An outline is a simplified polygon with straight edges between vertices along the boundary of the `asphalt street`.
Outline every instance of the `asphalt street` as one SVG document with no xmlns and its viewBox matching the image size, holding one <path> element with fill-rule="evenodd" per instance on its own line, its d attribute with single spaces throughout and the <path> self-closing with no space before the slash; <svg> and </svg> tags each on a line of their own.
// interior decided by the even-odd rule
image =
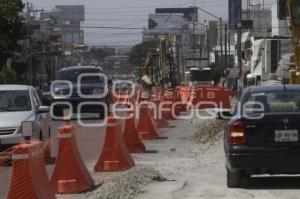
<svg viewBox="0 0 300 199">
<path fill-rule="evenodd" d="M 206 199 L 219 198 L 237 199 L 244 198 L 273 199 L 295 199 L 300 197 L 300 178 L 296 176 L 278 176 L 274 177 L 266 176 L 253 178 L 243 183 L 243 188 L 239 189 L 228 189 L 226 186 L 226 174 L 224 165 L 225 161 L 223 147 L 222 133 L 221 131 L 213 141 L 204 145 L 198 143 L 192 139 L 193 135 L 201 128 L 201 124 L 207 121 L 194 119 L 188 120 L 179 120 L 170 122 L 173 128 L 165 129 L 160 132 L 162 139 L 145 142 L 148 151 L 154 151 L 154 153 L 138 154 L 133 155 L 137 168 L 150 167 L 159 171 L 161 175 L 167 179 L 167 181 L 153 183 L 145 187 L 146 193 L 139 195 L 135 199 L 150 199 L 154 198 L 159 199 L 179 199 L 184 198 L 191 199 L 202 198 Z M 89 128 L 81 127 L 75 122 L 74 122 L 79 150 L 84 161 L 96 182 L 105 181 L 105 177 L 112 174 L 93 173 L 92 169 L 99 154 L 103 143 L 104 133 L 104 128 Z M 9 166 L 0 168 L 0 198 L 4 198 L 8 188 L 11 174 Z M 61 122 L 56 121 L 52 123 L 52 135 L 62 123 Z M 47 167 L 50 176 L 53 166 L 49 165 Z M 90 123 L 101 122 L 96 120 L 86 120 Z M 70 198 L 68 195 L 60 198 Z M 73 196 L 71 198 L 77 197 Z"/>
</svg>

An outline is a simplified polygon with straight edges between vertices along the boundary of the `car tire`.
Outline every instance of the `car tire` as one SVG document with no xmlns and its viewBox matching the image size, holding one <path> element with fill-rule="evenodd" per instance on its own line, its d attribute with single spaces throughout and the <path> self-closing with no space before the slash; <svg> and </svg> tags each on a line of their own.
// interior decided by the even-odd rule
<svg viewBox="0 0 300 199">
<path fill-rule="evenodd" d="M 227 173 L 227 187 L 230 188 L 237 188 L 241 187 L 241 181 L 242 175 L 242 171 L 231 171 L 228 169 L 226 169 Z"/>
</svg>

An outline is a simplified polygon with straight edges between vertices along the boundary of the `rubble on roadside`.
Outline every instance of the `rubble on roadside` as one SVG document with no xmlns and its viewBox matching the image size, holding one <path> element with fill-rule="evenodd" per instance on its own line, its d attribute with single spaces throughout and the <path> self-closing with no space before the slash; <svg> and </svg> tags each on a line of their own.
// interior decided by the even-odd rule
<svg viewBox="0 0 300 199">
<path fill-rule="evenodd" d="M 207 144 L 213 143 L 221 136 L 224 129 L 224 127 L 227 121 L 226 120 L 210 119 L 205 119 L 207 120 L 202 120 L 198 123 L 195 125 L 197 125 L 199 130 L 194 134 L 193 139 L 194 140 L 199 143 L 204 145 Z"/>
<path fill-rule="evenodd" d="M 132 198 L 137 195 L 145 192 L 144 187 L 149 184 L 155 181 L 163 181 L 164 179 L 159 173 L 158 171 L 152 168 L 133 168 L 133 169 L 123 172 L 119 174 L 108 177 L 104 180 L 104 183 L 100 187 L 93 191 L 84 195 L 81 199 L 128 199 Z"/>
</svg>

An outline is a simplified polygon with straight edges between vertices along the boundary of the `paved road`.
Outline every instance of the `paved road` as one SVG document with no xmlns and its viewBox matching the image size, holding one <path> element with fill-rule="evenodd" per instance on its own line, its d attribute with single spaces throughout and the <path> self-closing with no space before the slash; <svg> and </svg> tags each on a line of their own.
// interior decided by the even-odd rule
<svg viewBox="0 0 300 199">
<path fill-rule="evenodd" d="M 100 149 L 103 143 L 103 132 L 104 128 L 87 128 L 81 127 L 76 123 L 78 122 L 73 122 L 73 123 L 76 127 L 76 131 L 77 143 L 80 152 L 83 159 L 91 171 L 96 160 L 97 159 L 100 152 Z M 0 198 L 5 198 L 9 185 L 11 173 L 11 167 L 0 167 Z M 51 127 L 52 135 L 57 131 L 57 129 L 61 124 L 62 123 L 58 121 L 54 121 L 51 123 Z M 93 120 L 87 120 L 84 122 L 92 123 L 96 123 L 101 121 Z M 49 175 L 51 175 L 51 171 L 53 167 L 54 166 L 48 165 L 47 168 L 49 172 Z"/>
<path fill-rule="evenodd" d="M 254 178 L 249 181 L 244 183 L 246 188 L 240 189 L 228 189 L 226 186 L 226 175 L 224 167 L 224 158 L 222 138 L 222 134 L 220 134 L 216 142 L 210 144 L 210 147 L 204 146 L 197 143 L 191 139 L 193 135 L 199 128 L 197 123 L 206 121 L 192 120 L 180 120 L 170 122 L 176 127 L 165 131 L 162 136 L 169 138 L 145 142 L 149 151 L 156 149 L 157 153 L 135 154 L 134 157 L 137 167 L 151 166 L 159 170 L 169 181 L 152 184 L 146 187 L 147 193 L 138 196 L 136 199 L 182 199 L 180 198 L 192 199 L 205 198 L 203 199 L 220 198 L 236 199 L 245 198 L 272 199 L 276 198 L 285 199 L 293 199 L 300 198 L 300 178 L 292 177 Z M 77 138 L 80 152 L 91 173 L 103 141 L 103 128 L 89 128 L 77 127 Z M 10 168 L 0 168 L 0 198 L 4 198 L 8 187 L 10 172 Z M 53 133 L 61 123 L 58 122 L 52 122 L 52 127 Z M 95 180 L 101 179 L 101 174 L 92 173 Z M 49 172 L 51 174 L 51 166 L 48 166 Z M 91 122 L 98 122 L 92 120 Z"/>
<path fill-rule="evenodd" d="M 160 199 L 212 199 L 222 198 L 235 199 L 247 198 L 270 199 L 296 199 L 300 198 L 300 178 L 296 177 L 284 177 L 254 178 L 244 183 L 245 188 L 241 189 L 228 189 L 226 185 L 226 174 L 224 164 L 225 160 L 224 156 L 222 134 L 221 132 L 216 142 L 212 143 L 210 148 L 202 146 L 190 139 L 198 127 L 192 124 L 200 122 L 198 121 L 186 121 L 182 120 L 175 123 L 177 127 L 169 131 L 166 135 L 170 139 L 153 142 L 148 142 L 147 146 L 158 149 L 159 153 L 155 154 L 151 156 L 147 155 L 141 155 L 137 157 L 136 162 L 141 165 L 147 165 L 158 169 L 169 181 L 153 184 L 147 187 L 148 193 L 139 196 L 135 199 L 151 199 L 155 198 Z"/>
</svg>

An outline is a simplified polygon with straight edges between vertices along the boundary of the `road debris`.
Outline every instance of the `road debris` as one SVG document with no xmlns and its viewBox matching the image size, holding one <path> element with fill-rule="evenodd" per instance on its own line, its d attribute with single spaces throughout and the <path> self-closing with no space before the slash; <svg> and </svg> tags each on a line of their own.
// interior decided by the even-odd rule
<svg viewBox="0 0 300 199">
<path fill-rule="evenodd" d="M 197 124 L 199 130 L 194 134 L 193 139 L 194 140 L 199 143 L 204 145 L 209 143 L 213 143 L 221 136 L 222 136 L 223 129 L 227 121 L 225 120 L 212 119 L 208 119 L 206 120 L 200 120 L 202 121 Z"/>
<path fill-rule="evenodd" d="M 107 177 L 102 185 L 94 191 L 84 195 L 81 199 L 128 199 L 132 198 L 137 195 L 145 192 L 144 186 L 145 186 L 153 182 L 159 181 L 160 182 L 165 180 L 159 173 L 158 171 L 152 168 L 134 168 L 125 172 L 109 177 Z"/>
</svg>

